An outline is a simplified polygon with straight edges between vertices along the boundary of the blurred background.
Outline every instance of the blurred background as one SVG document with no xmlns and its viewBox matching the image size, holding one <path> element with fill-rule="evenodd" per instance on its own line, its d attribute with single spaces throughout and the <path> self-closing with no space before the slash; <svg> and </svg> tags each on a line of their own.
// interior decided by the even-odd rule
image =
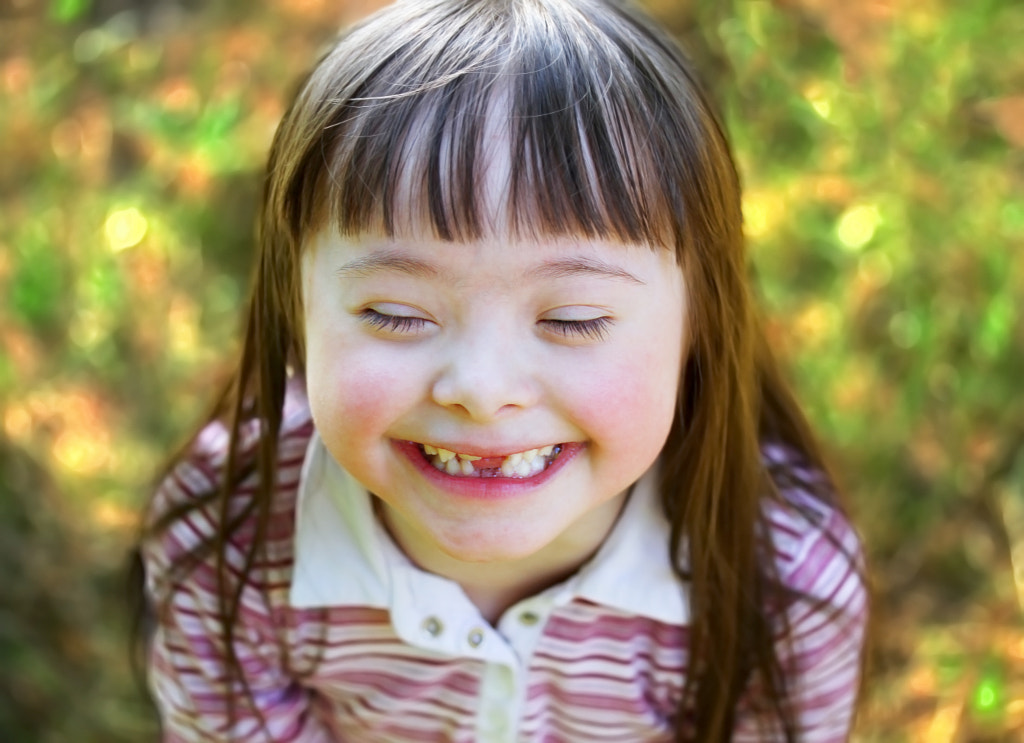
<svg viewBox="0 0 1024 743">
<path fill-rule="evenodd" d="M 647 7 L 685 41 L 724 109 L 746 185 L 744 218 L 774 341 L 842 472 L 875 578 L 879 629 L 857 741 L 1024 741 L 1024 328 L 1018 319 L 1024 286 L 1024 4 L 1017 0 L 648 0 Z M 373 0 L 0 0 L 0 740 L 12 743 L 116 743 L 154 739 L 154 716 L 129 671 L 124 558 L 157 467 L 197 420 L 234 344 L 251 258 L 254 202 L 269 140 L 295 82 L 338 28 L 382 4 Z"/>
</svg>

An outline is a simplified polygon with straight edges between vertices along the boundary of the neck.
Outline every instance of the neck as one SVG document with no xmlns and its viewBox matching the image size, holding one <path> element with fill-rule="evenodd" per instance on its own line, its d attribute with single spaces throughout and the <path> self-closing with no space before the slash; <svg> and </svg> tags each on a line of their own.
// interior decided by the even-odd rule
<svg viewBox="0 0 1024 743">
<path fill-rule="evenodd" d="M 401 515 L 380 501 L 376 503 L 378 516 L 398 547 L 420 568 L 458 583 L 486 620 L 495 625 L 506 610 L 518 602 L 568 578 L 594 555 L 611 530 L 627 497 L 625 491 L 588 514 L 587 518 L 593 522 L 593 528 L 584 530 L 584 538 L 560 538 L 534 553 L 514 559 L 473 562 L 461 560 L 438 549 L 427 536 L 416 531 Z"/>
<path fill-rule="evenodd" d="M 516 603 L 566 579 L 576 571 L 582 563 L 568 563 L 561 565 L 548 565 L 535 566 L 529 565 L 527 560 L 491 565 L 484 571 L 477 569 L 468 569 L 464 563 L 452 566 L 450 570 L 443 572 L 434 571 L 457 582 L 485 619 L 493 625 L 497 624 L 503 614 Z"/>
</svg>

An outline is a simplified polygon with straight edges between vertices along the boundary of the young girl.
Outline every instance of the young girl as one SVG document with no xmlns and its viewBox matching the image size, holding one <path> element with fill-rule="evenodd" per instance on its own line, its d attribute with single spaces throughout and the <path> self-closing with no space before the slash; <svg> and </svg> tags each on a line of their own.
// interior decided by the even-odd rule
<svg viewBox="0 0 1024 743">
<path fill-rule="evenodd" d="M 857 537 L 844 516 L 805 420 L 781 380 L 749 303 L 737 174 L 722 130 L 681 51 L 643 16 L 614 0 L 411 0 L 388 8 L 351 31 L 319 62 L 281 123 L 270 156 L 260 222 L 260 254 L 240 363 L 218 407 L 168 473 L 153 501 L 142 548 L 154 628 L 148 646 L 151 684 L 167 741 L 842 741 L 849 733 L 863 654 L 866 602 Z"/>
</svg>

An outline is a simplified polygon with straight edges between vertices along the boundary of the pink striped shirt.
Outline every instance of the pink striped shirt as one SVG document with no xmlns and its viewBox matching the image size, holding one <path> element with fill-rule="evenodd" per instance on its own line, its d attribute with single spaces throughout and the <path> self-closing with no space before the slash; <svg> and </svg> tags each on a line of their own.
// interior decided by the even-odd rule
<svg viewBox="0 0 1024 743">
<path fill-rule="evenodd" d="M 687 665 L 688 605 L 668 558 L 668 525 L 659 510 L 651 476 L 640 480 L 600 552 L 568 580 L 511 607 L 494 627 L 485 621 L 455 582 L 421 571 L 402 554 L 374 518 L 369 495 L 323 450 L 302 400 L 291 399 L 280 444 L 279 486 L 264 554 L 245 581 L 234 645 L 258 710 L 246 704 L 239 688 L 227 685 L 213 557 L 199 565 L 184 584 L 172 586 L 168 570 L 186 551 L 215 533 L 213 511 L 200 508 L 144 547 L 148 595 L 160 614 L 150 654 L 150 683 L 162 717 L 165 743 L 198 743 L 230 740 L 283 743 L 455 741 L 469 743 L 528 741 L 670 741 Z M 865 589 L 856 567 L 861 547 L 843 515 L 797 491 L 786 496 L 810 516 L 774 503 L 768 506 L 781 578 L 793 589 L 825 602 L 828 609 L 800 600 L 789 610 L 794 636 L 790 685 L 797 701 L 801 740 L 822 743 L 846 740 L 856 693 L 866 614 Z M 214 488 L 228 438 L 222 428 L 210 427 L 200 436 L 194 455 L 180 463 L 159 489 L 153 508 L 156 514 Z M 739 711 L 735 742 L 775 739 L 756 727 L 753 689 Z M 235 535 L 227 556 L 237 571 L 252 528 L 247 524 Z M 230 738 L 226 699 L 240 699 Z"/>
</svg>

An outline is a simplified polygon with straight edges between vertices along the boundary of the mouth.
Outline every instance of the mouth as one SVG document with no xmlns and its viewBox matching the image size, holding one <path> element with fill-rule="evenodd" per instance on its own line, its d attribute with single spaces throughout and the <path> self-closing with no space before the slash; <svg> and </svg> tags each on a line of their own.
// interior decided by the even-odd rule
<svg viewBox="0 0 1024 743">
<path fill-rule="evenodd" d="M 565 444 L 553 444 L 514 453 L 486 457 L 457 452 L 429 444 L 412 443 L 417 447 L 427 462 L 437 470 L 453 477 L 466 478 L 504 478 L 523 479 L 533 477 L 543 472 L 553 465 L 563 451 Z"/>
</svg>

